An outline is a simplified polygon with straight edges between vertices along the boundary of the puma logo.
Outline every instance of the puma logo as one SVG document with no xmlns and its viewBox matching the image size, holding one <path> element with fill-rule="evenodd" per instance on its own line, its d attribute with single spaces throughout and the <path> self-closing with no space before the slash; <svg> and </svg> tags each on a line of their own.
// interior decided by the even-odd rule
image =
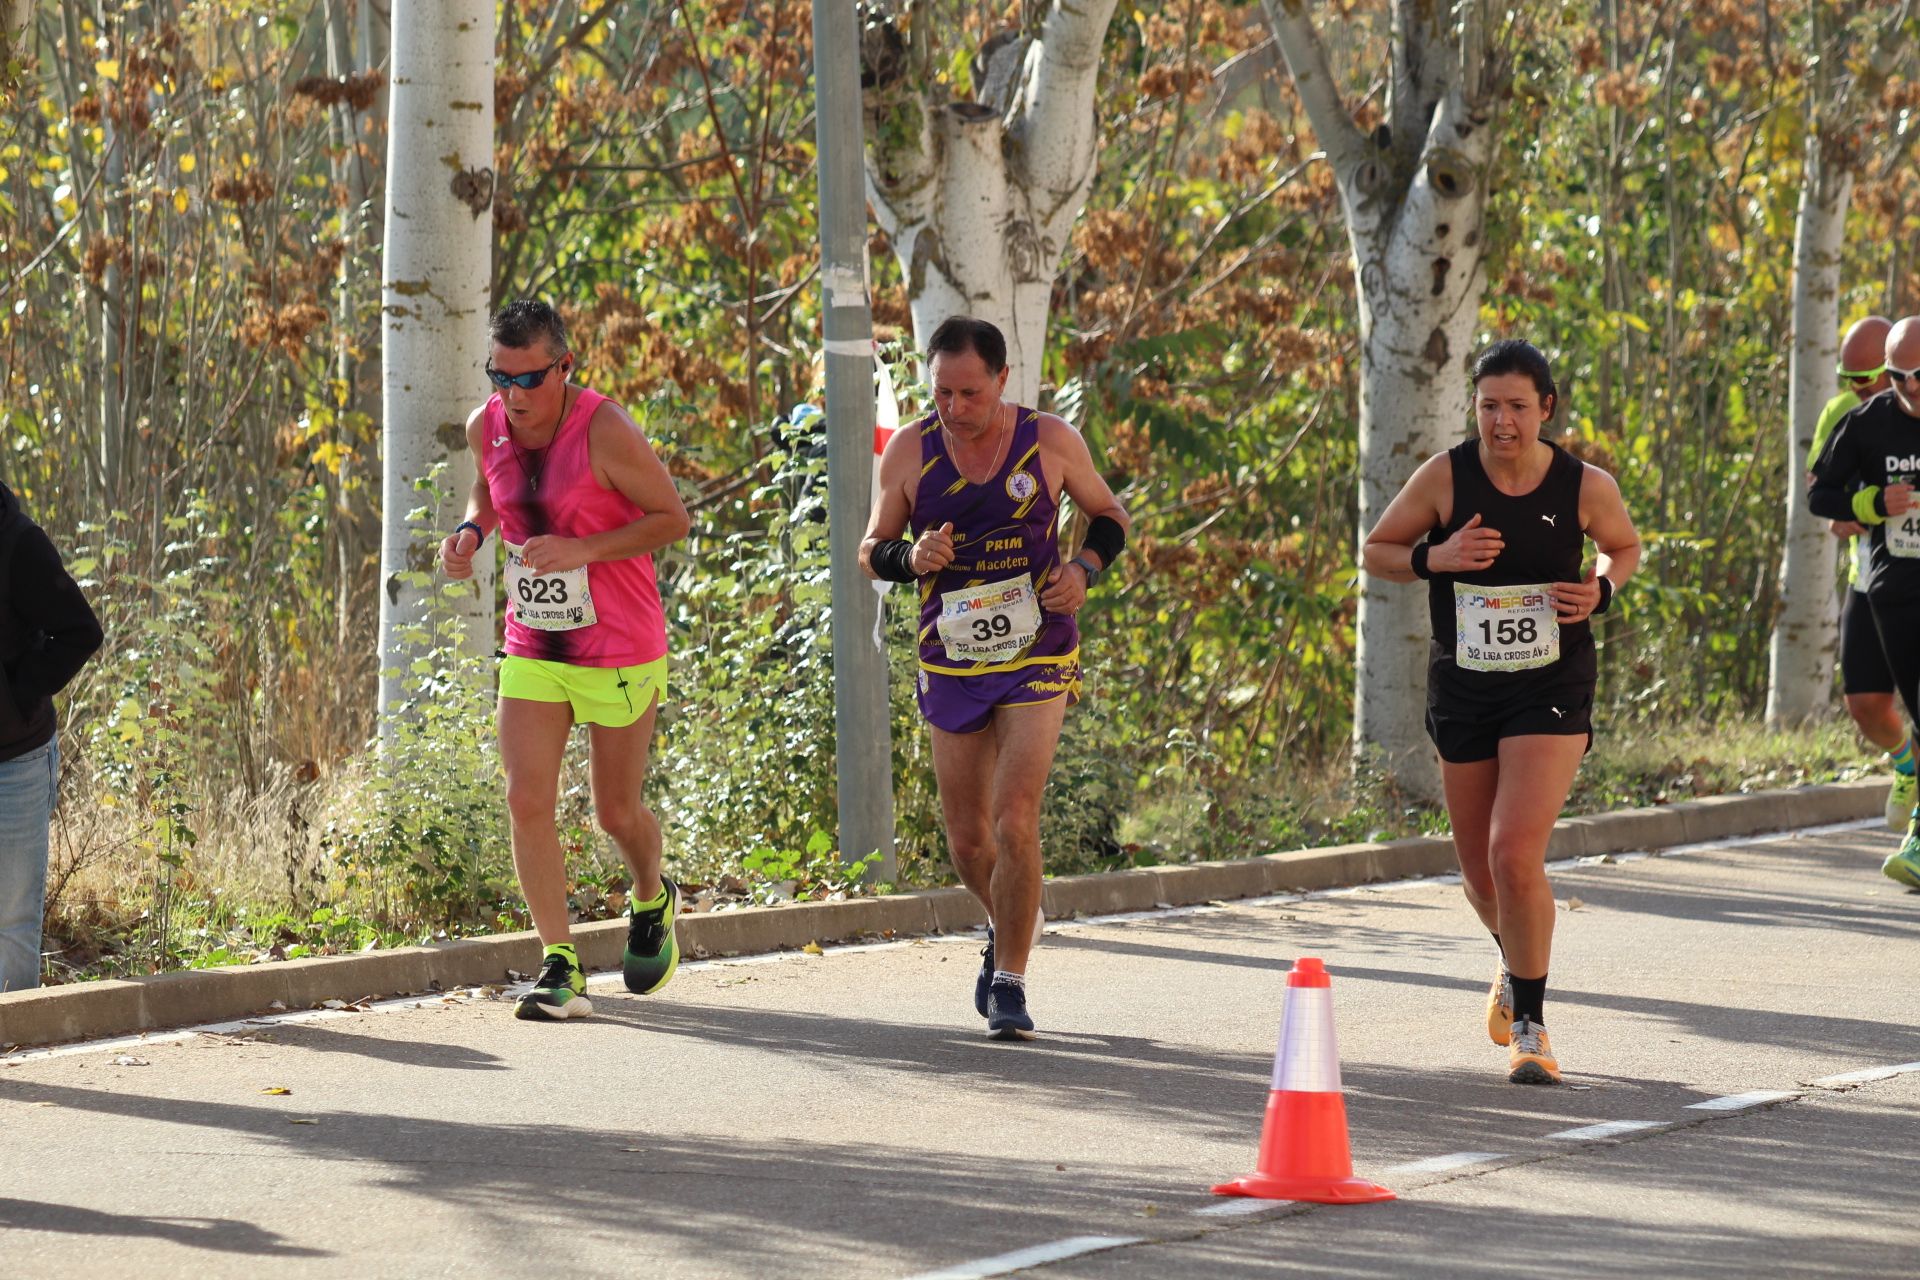
<svg viewBox="0 0 1920 1280">
<path fill-rule="evenodd" d="M 1559 707 L 1550 707 L 1549 709 L 1555 714 L 1557 718 L 1564 718 L 1564 713 Z"/>
<path fill-rule="evenodd" d="M 1557 527 L 1557 516 L 1550 514 L 1542 514 L 1540 518 L 1552 527 Z"/>
</svg>

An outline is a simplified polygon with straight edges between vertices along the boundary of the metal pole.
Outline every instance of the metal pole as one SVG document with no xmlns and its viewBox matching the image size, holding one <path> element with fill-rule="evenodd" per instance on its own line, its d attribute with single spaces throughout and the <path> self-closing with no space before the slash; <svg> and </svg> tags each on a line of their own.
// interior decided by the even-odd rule
<svg viewBox="0 0 1920 1280">
<path fill-rule="evenodd" d="M 857 556 L 871 502 L 874 395 L 872 324 L 866 284 L 866 210 L 856 0 L 813 0 L 819 208 L 824 312 L 839 845 L 845 859 L 880 854 L 868 873 L 871 880 L 895 881 L 887 660 L 879 630 L 879 595 L 859 568 Z"/>
</svg>

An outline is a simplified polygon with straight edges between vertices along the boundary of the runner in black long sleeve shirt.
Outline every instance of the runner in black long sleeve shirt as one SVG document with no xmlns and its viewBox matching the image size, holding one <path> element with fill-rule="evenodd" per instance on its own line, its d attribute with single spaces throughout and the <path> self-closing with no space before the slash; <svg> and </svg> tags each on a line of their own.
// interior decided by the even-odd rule
<svg viewBox="0 0 1920 1280">
<path fill-rule="evenodd" d="M 1896 324 L 1887 337 L 1886 360 L 1891 387 L 1843 417 L 1812 469 L 1808 503 L 1812 513 L 1831 519 L 1852 519 L 1868 527 L 1869 553 L 1864 588 L 1885 655 L 1911 722 L 1920 724 L 1920 502 L 1915 495 L 1915 482 L 1920 479 L 1920 317 L 1909 317 Z M 1903 844 L 1882 866 L 1887 876 L 1920 889 L 1920 809 L 1915 809 Z"/>
</svg>

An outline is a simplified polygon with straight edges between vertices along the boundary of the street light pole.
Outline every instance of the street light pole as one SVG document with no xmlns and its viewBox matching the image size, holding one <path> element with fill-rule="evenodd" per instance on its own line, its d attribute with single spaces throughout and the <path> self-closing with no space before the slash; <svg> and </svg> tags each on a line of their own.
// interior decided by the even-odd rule
<svg viewBox="0 0 1920 1280">
<path fill-rule="evenodd" d="M 893 839 L 891 756 L 886 657 L 879 630 L 880 597 L 858 566 L 858 552 L 871 502 L 874 392 L 872 324 L 866 282 L 867 230 L 856 0 L 813 0 L 818 182 L 824 314 L 839 846 L 844 859 L 880 855 L 868 871 L 869 879 L 892 882 L 897 876 Z"/>
</svg>

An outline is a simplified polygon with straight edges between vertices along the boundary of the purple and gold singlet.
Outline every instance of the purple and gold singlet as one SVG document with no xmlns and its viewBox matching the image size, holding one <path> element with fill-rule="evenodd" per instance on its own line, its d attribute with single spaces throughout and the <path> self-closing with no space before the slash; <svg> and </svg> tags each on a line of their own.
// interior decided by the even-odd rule
<svg viewBox="0 0 1920 1280">
<path fill-rule="evenodd" d="M 1078 692 L 1078 630 L 1073 615 L 1046 612 L 1038 602 L 1051 572 L 1060 564 L 1058 507 L 1041 466 L 1037 411 L 1014 405 L 1015 423 L 1005 462 L 992 477 L 976 485 L 961 475 L 946 449 L 936 413 L 918 421 L 922 466 L 911 518 L 913 536 L 952 522 L 955 559 L 944 570 L 919 578 L 922 706 L 934 721 L 941 681 L 930 687 L 926 675 L 972 678 L 1027 671 L 1041 683 L 1056 668 L 1061 688 L 1053 696 Z M 1032 693 L 1044 695 L 1050 690 L 1033 686 Z"/>
</svg>

